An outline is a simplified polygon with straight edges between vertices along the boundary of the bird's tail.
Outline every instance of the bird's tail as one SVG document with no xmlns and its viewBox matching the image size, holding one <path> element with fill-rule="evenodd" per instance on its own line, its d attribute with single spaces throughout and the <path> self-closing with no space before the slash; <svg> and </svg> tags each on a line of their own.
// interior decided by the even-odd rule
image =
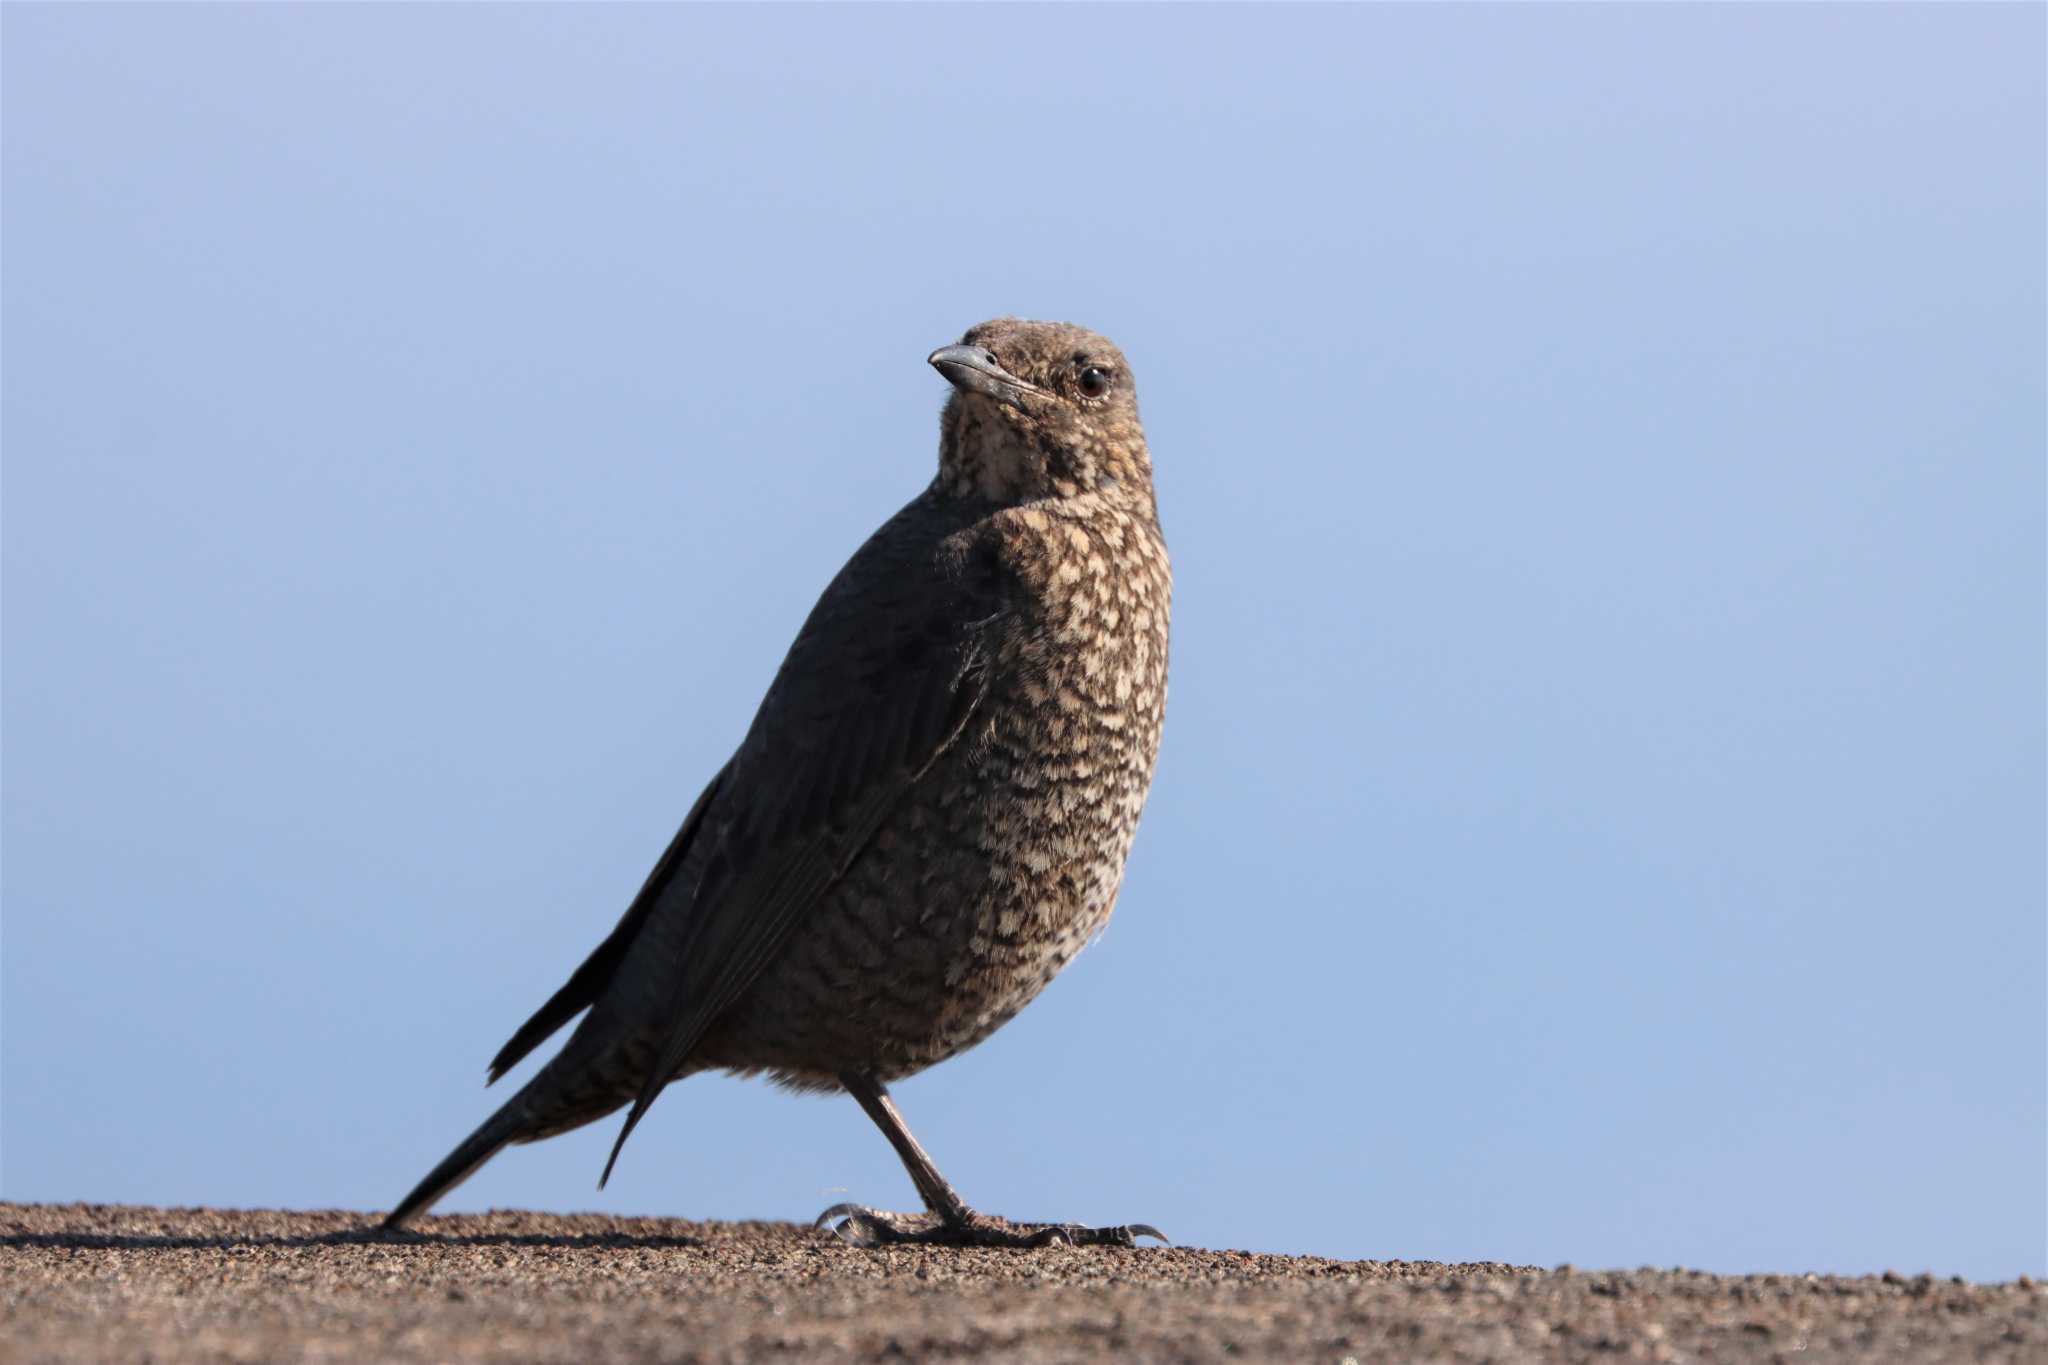
<svg viewBox="0 0 2048 1365">
<path fill-rule="evenodd" d="M 505 1146 L 520 1139 L 529 1124 L 524 1092 L 514 1096 L 433 1169 L 393 1210 L 382 1222 L 383 1229 L 395 1230 L 468 1178 Z"/>
<path fill-rule="evenodd" d="M 535 1141 L 579 1128 L 617 1110 L 631 1099 L 636 1071 L 620 1072 L 633 1058 L 613 1056 L 602 1034 L 580 1030 L 567 1046 L 427 1175 L 383 1221 L 382 1227 L 395 1230 L 468 1178 L 507 1145 Z"/>
</svg>

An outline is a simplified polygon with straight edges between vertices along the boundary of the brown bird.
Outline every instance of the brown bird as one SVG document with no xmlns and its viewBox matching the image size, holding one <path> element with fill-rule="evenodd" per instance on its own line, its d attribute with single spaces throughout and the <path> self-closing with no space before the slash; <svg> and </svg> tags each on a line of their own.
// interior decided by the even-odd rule
<svg viewBox="0 0 2048 1365">
<path fill-rule="evenodd" d="M 618 926 L 494 1058 L 493 1082 L 580 1011 L 589 1010 L 558 1055 L 399 1203 L 384 1226 L 398 1228 L 508 1145 L 562 1134 L 632 1104 L 607 1166 L 665 1085 L 702 1070 L 761 1073 L 794 1090 L 849 1092 L 894 1145 L 931 1216 L 905 1216 L 844 1204 L 823 1213 L 850 1240 L 1032 1245 L 1053 1241 L 1128 1245 L 1154 1228 L 1014 1224 L 970 1210 L 909 1132 L 884 1087 L 977 1044 L 1026 1005 L 1108 920 L 1152 776 L 1164 715 L 1171 577 L 1130 370 L 1110 341 L 1073 325 L 999 318 L 927 358 L 954 387 L 944 410 L 936 479 L 870 537 L 827 587 L 795 640 L 738 750 L 707 786 Z"/>
</svg>

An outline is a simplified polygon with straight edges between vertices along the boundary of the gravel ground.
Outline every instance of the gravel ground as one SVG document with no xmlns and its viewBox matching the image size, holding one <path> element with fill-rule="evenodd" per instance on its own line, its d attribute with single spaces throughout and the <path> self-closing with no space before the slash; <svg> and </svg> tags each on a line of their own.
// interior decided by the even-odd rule
<svg viewBox="0 0 2048 1365">
<path fill-rule="evenodd" d="M 558 1362 L 879 1359 L 1433 1361 L 1577 1360 L 2048 1361 L 2048 1290 L 2027 1280 L 1998 1286 L 1892 1275 L 1848 1280 L 1791 1274 L 1726 1277 L 1683 1271 L 1584 1271 L 1410 1262 L 1351 1262 L 1178 1248 L 1009 1251 L 859 1250 L 781 1222 L 724 1224 L 508 1212 L 424 1219 L 417 1234 L 365 1236 L 366 1214 L 0 1204 L 0 1361 L 525 1361 Z"/>
</svg>

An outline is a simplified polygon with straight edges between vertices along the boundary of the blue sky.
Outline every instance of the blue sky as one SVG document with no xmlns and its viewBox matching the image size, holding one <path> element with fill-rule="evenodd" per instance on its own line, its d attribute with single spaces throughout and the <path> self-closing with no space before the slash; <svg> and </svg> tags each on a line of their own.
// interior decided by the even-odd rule
<svg viewBox="0 0 2048 1365">
<path fill-rule="evenodd" d="M 988 315 L 1067 317 L 1113 336 L 1136 368 L 1178 579 L 1167 746 L 1115 923 L 1034 1006 L 980 1049 L 897 1087 L 912 1125 L 972 1203 L 1016 1217 L 1155 1221 L 1184 1242 L 1353 1256 L 2009 1276 L 2048 1268 L 2048 906 L 2044 906 L 2044 11 L 2009 7 L 1214 8 L 12 7 L 4 18 L 4 936 L 0 936 L 0 1193 L 10 1199 L 386 1207 L 487 1111 L 486 1059 L 608 928 L 745 722 L 809 601 L 864 534 L 929 479 L 943 386 L 921 358 Z M 795 1219 L 843 1198 L 907 1207 L 909 1183 L 855 1106 L 707 1076 L 667 1092 L 598 1194 L 612 1123 L 504 1156 L 444 1204 Z"/>
</svg>

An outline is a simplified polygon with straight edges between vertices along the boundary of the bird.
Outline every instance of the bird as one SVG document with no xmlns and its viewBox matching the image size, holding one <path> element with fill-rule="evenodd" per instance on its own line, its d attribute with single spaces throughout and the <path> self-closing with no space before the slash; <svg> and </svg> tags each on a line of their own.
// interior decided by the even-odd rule
<svg viewBox="0 0 2048 1365">
<path fill-rule="evenodd" d="M 738 748 L 704 788 L 616 927 L 501 1049 L 488 1068 L 492 1084 L 580 1013 L 582 1019 L 553 1058 L 394 1206 L 381 1226 L 396 1231 L 509 1145 L 555 1136 L 629 1108 L 599 1183 L 607 1183 L 626 1140 L 666 1085 L 703 1071 L 759 1075 L 794 1091 L 850 1094 L 894 1147 L 926 1209 L 917 1214 L 838 1203 L 815 1220 L 857 1245 L 1133 1245 L 1154 1226 L 1014 1222 L 970 1208 L 911 1133 L 886 1087 L 980 1043 L 1031 1001 L 1109 921 L 1154 771 L 1164 722 L 1172 577 L 1131 370 L 1117 346 L 1082 326 L 1005 317 L 979 324 L 926 359 L 949 384 L 933 480 L 868 538 L 825 588 L 789 649 Z"/>
</svg>

